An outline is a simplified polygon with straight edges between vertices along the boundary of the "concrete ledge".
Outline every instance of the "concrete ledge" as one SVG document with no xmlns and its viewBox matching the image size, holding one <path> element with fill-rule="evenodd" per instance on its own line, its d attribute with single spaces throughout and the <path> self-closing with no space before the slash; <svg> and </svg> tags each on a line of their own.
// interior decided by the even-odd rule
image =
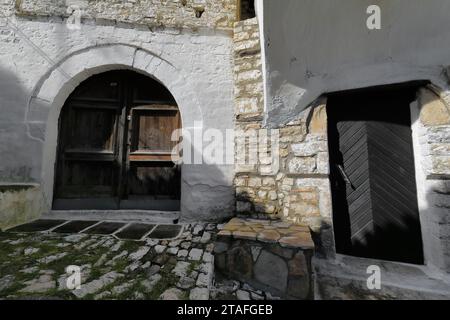
<svg viewBox="0 0 450 320">
<path fill-rule="evenodd" d="M 149 211 L 147 210 L 52 210 L 41 217 L 44 219 L 52 219 L 75 220 L 106 220 L 110 221 L 133 222 L 153 223 L 160 224 L 176 224 L 180 217 L 180 212 Z"/>
<path fill-rule="evenodd" d="M 278 221 L 250 220 L 239 219 L 235 218 L 230 221 L 218 235 L 214 250 L 216 270 L 229 278 L 247 283 L 257 289 L 269 292 L 273 295 L 286 299 L 297 299 L 301 300 L 314 299 L 313 284 L 313 273 L 311 265 L 311 260 L 314 253 L 314 245 L 307 227 Z"/>
<path fill-rule="evenodd" d="M 316 275 L 315 292 L 317 300 L 437 300 L 446 300 L 450 299 L 450 276 L 426 266 L 414 265 L 396 262 L 385 261 L 340 255 L 339 254 L 333 259 L 327 259 L 313 258 L 313 263 L 314 271 Z M 368 276 L 367 268 L 374 265 L 380 267 L 381 277 L 381 289 L 370 290 L 367 285 Z"/>
</svg>

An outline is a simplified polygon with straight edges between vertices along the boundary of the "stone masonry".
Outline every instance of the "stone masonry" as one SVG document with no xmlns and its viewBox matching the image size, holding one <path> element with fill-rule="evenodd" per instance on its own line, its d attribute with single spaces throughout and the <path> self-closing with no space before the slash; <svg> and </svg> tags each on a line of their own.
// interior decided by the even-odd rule
<svg viewBox="0 0 450 320">
<path fill-rule="evenodd" d="M 279 156 L 279 168 L 275 173 L 272 169 L 273 157 L 260 155 L 257 164 L 245 162 L 243 158 L 244 152 L 236 147 L 235 183 L 237 202 L 236 207 L 239 214 L 256 218 L 281 218 L 296 223 L 309 224 L 315 231 L 331 226 L 331 198 L 328 177 L 329 170 L 328 157 L 326 103 L 326 99 L 319 99 L 315 104 L 303 112 L 294 120 L 279 128 L 279 145 L 277 149 L 272 148 L 272 153 Z M 249 19 L 235 24 L 234 43 L 235 78 L 235 115 L 237 140 L 249 135 L 250 131 L 263 129 L 264 111 L 264 100 L 260 41 L 257 19 Z M 250 142 L 242 144 L 249 150 L 258 148 Z"/>
<path fill-rule="evenodd" d="M 143 0 L 139 1 L 131 0 L 102 0 L 98 1 L 76 0 L 16 0 L 16 7 L 18 15 L 53 16 L 63 16 L 67 17 L 67 5 L 74 5 L 83 10 L 83 17 L 90 19 L 117 22 L 146 25 L 150 27 L 197 28 L 205 27 L 210 28 L 231 29 L 232 25 L 236 18 L 236 0 L 170 0 L 161 2 L 160 0 Z"/>
<path fill-rule="evenodd" d="M 450 102 L 449 95 L 443 93 L 433 86 L 429 86 L 420 90 L 418 94 L 418 120 L 413 126 L 413 136 L 415 140 L 416 159 L 416 166 L 418 173 L 418 190 L 419 204 L 421 208 L 421 217 L 424 241 L 424 250 L 426 259 L 429 263 L 442 270 L 450 271 L 450 220 L 448 216 L 450 209 L 450 121 Z"/>
<path fill-rule="evenodd" d="M 314 245 L 311 239 L 309 228 L 303 226 L 282 222 L 254 220 L 244 220 L 235 218 L 230 221 L 218 235 L 218 239 L 214 248 L 216 270 L 230 278 L 244 282 L 259 290 L 263 290 L 281 298 L 305 300 L 313 298 L 313 275 L 311 265 L 311 260 L 314 250 Z"/>
<path fill-rule="evenodd" d="M 244 125 L 249 122 L 257 122 L 262 116 L 264 102 L 263 97 L 262 68 L 261 58 L 260 37 L 257 19 L 255 18 L 234 23 L 234 57 L 235 97 L 236 108 L 235 113 L 237 121 L 237 125 Z"/>
</svg>

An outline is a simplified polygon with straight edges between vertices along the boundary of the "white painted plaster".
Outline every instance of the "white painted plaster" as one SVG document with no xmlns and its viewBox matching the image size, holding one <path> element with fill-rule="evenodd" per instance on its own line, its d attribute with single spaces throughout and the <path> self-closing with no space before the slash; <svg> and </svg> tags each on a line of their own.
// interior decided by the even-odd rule
<svg viewBox="0 0 450 320">
<path fill-rule="evenodd" d="M 25 19 L 12 17 L 11 21 L 20 33 L 12 31 L 5 36 L 0 36 L 0 96 L 1 106 L 0 127 L 3 133 L 0 138 L 0 180 L 4 182 L 39 182 L 49 210 L 52 202 L 59 114 L 65 101 L 78 84 L 92 75 L 110 70 L 127 69 L 142 73 L 159 81 L 172 93 L 180 109 L 184 128 L 191 130 L 199 126 L 204 129 L 215 128 L 222 131 L 233 128 L 233 108 L 232 39 L 228 31 L 203 30 L 198 32 L 165 29 L 153 32 L 147 29 L 121 28 L 117 26 L 103 26 L 92 24 L 83 24 L 81 30 L 70 31 L 59 19 Z M 182 167 L 182 218 L 213 220 L 229 216 L 233 213 L 232 166 L 215 166 L 198 165 Z M 7 26 L 1 29 L 5 34 L 12 29 Z"/>
<path fill-rule="evenodd" d="M 437 85 L 444 86 L 446 81 L 443 77 L 443 69 L 450 64 L 450 21 L 447 16 L 450 11 L 450 2 L 446 0 L 407 0 L 385 1 L 359 0 L 282 0 L 264 2 L 264 20 L 263 24 L 267 65 L 267 124 L 271 126 L 288 122 L 323 93 L 417 80 L 430 80 Z M 374 3 L 381 7 L 382 23 L 382 30 L 368 30 L 366 24 L 367 17 L 366 8 Z"/>
</svg>

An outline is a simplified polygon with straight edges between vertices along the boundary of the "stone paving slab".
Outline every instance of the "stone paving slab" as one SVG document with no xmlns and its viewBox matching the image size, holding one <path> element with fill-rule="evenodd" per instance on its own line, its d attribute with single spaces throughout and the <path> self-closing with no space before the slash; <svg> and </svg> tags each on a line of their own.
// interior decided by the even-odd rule
<svg viewBox="0 0 450 320">
<path fill-rule="evenodd" d="M 49 230 L 66 222 L 65 220 L 48 220 L 42 219 L 44 220 L 39 220 L 35 221 L 15 227 L 9 230 L 11 232 L 36 232 Z"/>
<path fill-rule="evenodd" d="M 148 237 L 150 238 L 157 239 L 165 239 L 176 238 L 179 234 L 182 228 L 182 226 L 178 225 L 158 225 L 155 229 L 155 230 L 150 233 Z"/>
<path fill-rule="evenodd" d="M 266 243 L 277 243 L 286 248 L 292 248 L 313 249 L 314 245 L 309 228 L 305 226 L 273 220 L 265 220 L 245 219 L 235 218 L 229 221 L 218 234 L 219 237 L 230 237 L 236 239 L 260 241 Z"/>
<path fill-rule="evenodd" d="M 53 232 L 66 234 L 77 233 L 99 222 L 97 221 L 85 221 L 77 220 L 75 221 L 71 221 L 53 230 Z"/>
<path fill-rule="evenodd" d="M 220 274 L 216 274 L 216 277 L 212 289 L 211 287 L 210 298 L 212 300 L 242 300 L 247 301 L 254 300 L 252 301 L 275 300 L 281 300 L 281 298 L 270 294 L 271 293 L 260 290 L 254 288 L 248 284 L 240 281 L 227 279 L 227 278 Z"/>
<path fill-rule="evenodd" d="M 152 224 L 133 223 L 114 235 L 120 239 L 126 239 L 139 240 L 141 239 L 156 227 L 156 225 Z"/>
<path fill-rule="evenodd" d="M 117 231 L 121 228 L 125 226 L 125 224 L 124 223 L 116 222 L 102 222 L 99 224 L 95 225 L 92 227 L 82 231 L 82 233 L 90 234 L 95 235 L 108 235 L 113 233 Z"/>
</svg>

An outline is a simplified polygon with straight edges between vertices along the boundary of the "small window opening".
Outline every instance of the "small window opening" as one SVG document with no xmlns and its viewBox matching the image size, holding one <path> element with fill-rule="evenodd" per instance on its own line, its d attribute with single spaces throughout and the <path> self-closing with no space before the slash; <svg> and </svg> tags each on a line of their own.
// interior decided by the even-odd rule
<svg viewBox="0 0 450 320">
<path fill-rule="evenodd" d="M 196 18 L 201 18 L 203 14 L 205 11 L 206 10 L 202 7 L 197 7 L 199 8 L 195 8 L 195 12 Z"/>
<path fill-rule="evenodd" d="M 239 14 L 240 20 L 245 20 L 250 19 L 256 17 L 255 5 L 254 0 L 240 0 L 239 10 Z"/>
</svg>

